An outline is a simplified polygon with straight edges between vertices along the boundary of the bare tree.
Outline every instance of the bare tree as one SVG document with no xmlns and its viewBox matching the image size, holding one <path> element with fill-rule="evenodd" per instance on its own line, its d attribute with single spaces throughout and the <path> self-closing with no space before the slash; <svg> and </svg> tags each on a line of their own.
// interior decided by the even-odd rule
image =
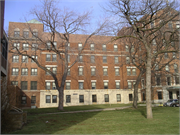
<svg viewBox="0 0 180 135">
<path fill-rule="evenodd" d="M 175 1 L 170 2 L 168 3 L 163 0 L 156 1 L 150 0 L 135 1 L 131 0 L 116 0 L 114 1 L 110 1 L 108 8 L 105 9 L 115 16 L 120 20 L 124 20 L 127 26 L 132 28 L 133 34 L 132 36 L 131 33 L 125 34 L 123 34 L 114 38 L 114 40 L 125 38 L 130 38 L 135 41 L 140 43 L 139 45 L 135 44 L 137 49 L 138 48 L 140 44 L 141 45 L 145 52 L 142 56 L 143 58 L 144 56 L 144 61 L 146 81 L 146 98 L 147 118 L 153 118 L 151 103 L 151 76 L 152 62 L 154 58 L 161 54 L 168 53 L 178 52 L 178 29 L 171 28 L 172 25 L 169 23 L 174 23 L 178 21 L 179 20 L 178 16 L 179 12 L 175 10 L 175 5 L 176 5 Z M 153 45 L 158 42 L 162 42 L 155 47 Z M 117 25 L 118 24 L 122 23 L 119 21 L 117 21 Z M 172 46 L 172 41 L 176 45 Z M 168 24 L 169 28 L 165 28 Z M 165 45 L 161 43 L 163 43 L 164 41 Z"/>
<path fill-rule="evenodd" d="M 82 40 L 83 42 L 79 48 L 75 47 L 69 47 L 70 39 L 73 35 L 73 34 L 82 33 L 86 33 L 85 28 L 89 25 L 90 19 L 90 12 L 86 12 L 81 14 L 73 11 L 70 11 L 66 9 L 63 10 L 58 7 L 58 5 L 57 1 L 51 0 L 44 0 L 41 6 L 35 7 L 32 9 L 30 13 L 36 17 L 44 26 L 44 30 L 45 32 L 34 34 L 33 27 L 33 26 L 26 22 L 26 26 L 32 35 L 36 38 L 36 42 L 38 43 L 38 46 L 28 46 L 34 50 L 30 53 L 26 51 L 21 50 L 17 47 L 13 47 L 10 51 L 12 53 L 27 57 L 31 59 L 36 63 L 38 67 L 47 72 L 52 76 L 55 82 L 56 88 L 58 90 L 59 94 L 59 104 L 58 108 L 59 110 L 63 110 L 63 104 L 64 90 L 65 82 L 68 72 L 69 69 L 78 61 L 80 56 L 83 51 L 89 40 L 92 36 L 97 34 L 105 27 L 106 23 L 104 22 L 100 25 L 99 26 L 95 31 L 88 35 L 83 35 Z M 57 55 L 57 61 L 62 69 L 61 75 L 57 74 L 45 67 L 39 59 L 37 61 L 36 56 L 38 55 L 38 51 L 42 52 L 43 51 L 47 51 L 53 53 Z M 71 64 L 67 61 L 69 61 L 69 55 L 73 55 L 73 59 L 71 59 Z M 25 37 L 21 37 L 27 42 L 28 42 Z M 55 44 L 54 40 L 58 40 L 57 44 Z M 36 57 L 32 57 L 33 54 Z M 11 41 L 11 36 L 10 39 Z"/>
</svg>

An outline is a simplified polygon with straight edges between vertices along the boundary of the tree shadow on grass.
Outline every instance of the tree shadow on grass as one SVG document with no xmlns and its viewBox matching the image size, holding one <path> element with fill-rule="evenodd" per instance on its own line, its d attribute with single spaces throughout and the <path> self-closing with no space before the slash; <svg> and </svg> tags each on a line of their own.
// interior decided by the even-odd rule
<svg viewBox="0 0 180 135">
<path fill-rule="evenodd" d="M 140 107 L 142 108 L 138 108 L 138 110 L 141 114 L 143 116 L 146 118 L 147 118 L 146 111 L 145 107 Z"/>
</svg>

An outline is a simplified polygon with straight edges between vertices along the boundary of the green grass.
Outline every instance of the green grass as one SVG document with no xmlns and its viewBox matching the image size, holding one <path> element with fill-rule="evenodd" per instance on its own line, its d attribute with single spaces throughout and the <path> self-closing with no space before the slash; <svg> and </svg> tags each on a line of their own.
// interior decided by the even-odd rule
<svg viewBox="0 0 180 135">
<path fill-rule="evenodd" d="M 84 110 L 99 109 L 112 108 L 119 107 L 128 106 L 132 106 L 132 104 L 103 104 L 99 105 L 90 105 L 78 106 L 74 106 L 64 107 L 64 111 L 75 111 Z M 29 109 L 25 109 L 22 111 L 27 111 L 29 115 L 30 114 L 36 114 L 49 113 L 62 112 L 58 110 L 56 106 L 55 108 L 43 108 Z"/>
<path fill-rule="evenodd" d="M 120 110 L 111 111 L 93 112 L 80 113 L 66 114 L 55 114 L 49 115 L 45 114 L 37 115 L 28 115 L 28 123 L 24 126 L 22 130 L 18 130 L 10 134 L 179 134 L 179 108 L 167 107 L 153 107 L 153 119 L 146 119 L 146 107 L 140 107 L 136 110 L 131 108 Z M 45 122 L 48 121 L 48 123 Z"/>
</svg>

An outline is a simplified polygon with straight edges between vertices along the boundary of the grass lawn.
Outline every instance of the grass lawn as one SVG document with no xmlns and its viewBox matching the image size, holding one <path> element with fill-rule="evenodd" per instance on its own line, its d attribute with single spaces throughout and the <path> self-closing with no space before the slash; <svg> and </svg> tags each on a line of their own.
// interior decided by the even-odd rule
<svg viewBox="0 0 180 135">
<path fill-rule="evenodd" d="M 99 105 L 90 105 L 78 106 L 74 106 L 64 107 L 64 111 L 73 111 L 86 110 L 97 109 L 112 108 L 119 107 L 128 106 L 132 106 L 132 104 L 103 104 Z M 47 113 L 62 112 L 58 110 L 56 106 L 55 108 L 43 108 L 29 109 L 25 109 L 22 111 L 27 111 L 29 115 L 30 114 L 38 114 Z"/>
<path fill-rule="evenodd" d="M 111 111 L 93 112 L 80 113 L 66 114 L 54 114 L 50 115 L 44 114 L 36 115 L 36 114 L 28 116 L 28 123 L 24 126 L 22 130 L 18 130 L 10 134 L 179 134 L 179 107 L 153 107 L 153 119 L 146 119 L 146 107 L 140 107 L 136 110 L 131 108 L 120 110 Z M 45 122 L 48 121 L 48 123 Z"/>
</svg>

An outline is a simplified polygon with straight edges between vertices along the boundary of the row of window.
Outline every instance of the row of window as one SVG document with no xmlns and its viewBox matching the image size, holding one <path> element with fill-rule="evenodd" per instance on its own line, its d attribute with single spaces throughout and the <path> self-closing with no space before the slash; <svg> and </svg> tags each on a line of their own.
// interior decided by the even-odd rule
<svg viewBox="0 0 180 135">
<path fill-rule="evenodd" d="M 19 55 L 13 55 L 12 58 L 12 62 L 14 63 L 18 63 L 19 61 Z M 24 63 L 28 63 L 28 57 L 26 56 L 22 56 L 21 62 Z M 31 57 L 37 60 L 38 58 L 38 56 L 32 55 Z M 34 63 L 34 61 L 35 60 L 31 59 L 31 62 Z"/>
<path fill-rule="evenodd" d="M 19 75 L 19 68 L 12 68 L 12 75 Z M 28 68 L 22 68 L 21 71 L 21 75 L 28 75 Z M 38 68 L 31 68 L 31 75 L 37 75 L 37 71 L 38 73 L 37 69 Z"/>
<path fill-rule="evenodd" d="M 174 66 L 174 72 L 177 73 L 178 73 L 179 69 L 178 71 L 178 66 L 175 62 L 173 66 Z M 170 70 L 169 65 L 166 65 L 165 67 L 165 71 L 169 72 Z M 155 69 L 156 71 L 159 70 L 159 65 L 157 64 L 155 64 Z"/>
<path fill-rule="evenodd" d="M 157 75 L 155 78 L 156 84 L 158 86 L 162 85 L 161 84 L 161 77 Z M 171 77 L 169 76 L 166 77 L 166 82 L 168 86 L 170 86 L 172 82 Z M 180 84 L 179 81 L 180 77 L 179 79 L 179 76 L 174 76 L 174 82 L 176 85 Z"/>
<path fill-rule="evenodd" d="M 24 31 L 23 32 L 23 37 L 25 38 L 29 38 L 29 32 L 30 31 L 26 30 Z M 14 33 L 14 37 L 20 37 L 20 30 L 15 30 Z M 33 31 L 32 34 L 32 38 L 36 38 L 38 36 L 38 32 L 37 31 Z"/>
<path fill-rule="evenodd" d="M 27 90 L 28 88 L 28 82 L 26 81 L 21 81 L 21 90 Z M 31 81 L 31 82 L 30 86 L 31 85 L 30 89 L 33 90 L 37 90 L 37 81 Z M 11 84 L 14 85 L 18 86 L 18 81 L 11 81 Z"/>
</svg>

